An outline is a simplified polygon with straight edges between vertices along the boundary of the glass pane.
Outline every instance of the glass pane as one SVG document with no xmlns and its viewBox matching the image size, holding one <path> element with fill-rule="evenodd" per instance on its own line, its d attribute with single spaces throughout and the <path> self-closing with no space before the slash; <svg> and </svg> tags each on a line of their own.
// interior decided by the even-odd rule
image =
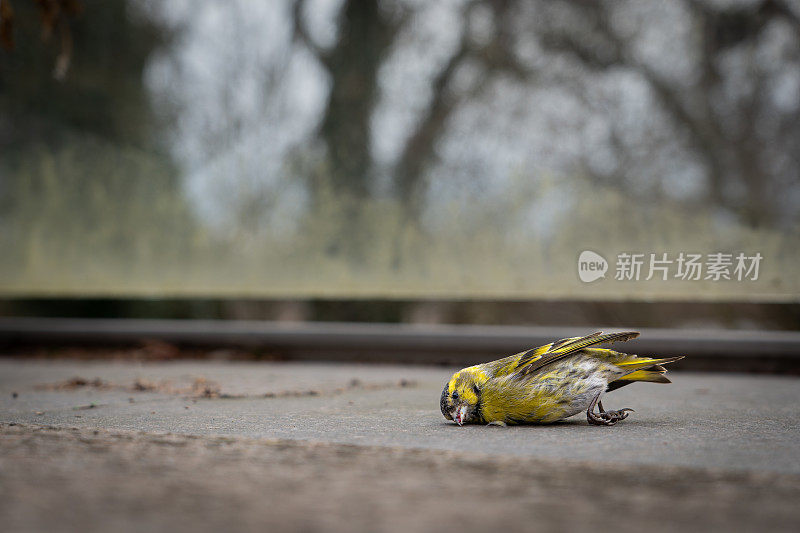
<svg viewBox="0 0 800 533">
<path fill-rule="evenodd" d="M 251 2 L 244 0 L 179 2 L 86 0 L 52 20 L 41 16 L 35 3 L 16 0 L 12 48 L 0 51 L 0 292 L 6 296 L 116 295 L 309 297 L 643 299 L 797 301 L 800 291 L 800 45 L 792 7 L 751 16 L 750 7 L 738 3 L 610 2 L 437 2 L 329 0 Z"/>
</svg>

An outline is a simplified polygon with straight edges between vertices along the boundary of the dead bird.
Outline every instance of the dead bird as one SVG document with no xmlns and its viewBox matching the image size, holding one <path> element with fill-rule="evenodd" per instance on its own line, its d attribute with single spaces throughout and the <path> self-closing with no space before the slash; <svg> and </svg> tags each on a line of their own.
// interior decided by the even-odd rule
<svg viewBox="0 0 800 533">
<path fill-rule="evenodd" d="M 600 396 L 636 381 L 660 383 L 670 383 L 663 365 L 683 358 L 683 356 L 664 358 L 642 357 L 594 347 L 600 344 L 628 340 L 639 336 L 639 332 L 602 333 L 597 332 L 583 337 L 567 338 L 494 361 L 465 368 L 455 373 L 441 392 L 440 407 L 444 417 L 459 424 L 490 424 L 494 425 L 548 423 L 564 419 L 585 410 L 589 424 L 611 426 L 626 418 L 634 409 L 604 410 Z"/>
</svg>

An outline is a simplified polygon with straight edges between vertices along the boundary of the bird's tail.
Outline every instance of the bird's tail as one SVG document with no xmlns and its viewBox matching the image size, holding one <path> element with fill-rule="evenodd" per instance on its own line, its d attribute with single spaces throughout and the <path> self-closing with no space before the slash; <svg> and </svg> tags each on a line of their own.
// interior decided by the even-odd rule
<svg viewBox="0 0 800 533">
<path fill-rule="evenodd" d="M 636 381 L 660 383 L 672 383 L 664 374 L 668 371 L 662 365 L 667 364 L 682 359 L 683 356 L 676 357 L 664 358 L 657 359 L 653 358 L 638 358 L 617 363 L 615 365 L 630 372 L 618 378 L 609 384 L 607 391 L 611 391 Z"/>
<path fill-rule="evenodd" d="M 627 371 L 631 372 L 641 370 L 651 370 L 663 373 L 667 371 L 662 365 L 674 362 L 684 358 L 684 356 L 676 356 L 678 357 L 662 358 L 656 358 L 636 357 L 628 360 L 615 363 L 615 365 Z"/>
<path fill-rule="evenodd" d="M 620 381 L 625 381 L 632 382 L 637 381 L 661 383 L 672 383 L 665 375 L 666 370 L 638 370 L 617 379 Z"/>
</svg>

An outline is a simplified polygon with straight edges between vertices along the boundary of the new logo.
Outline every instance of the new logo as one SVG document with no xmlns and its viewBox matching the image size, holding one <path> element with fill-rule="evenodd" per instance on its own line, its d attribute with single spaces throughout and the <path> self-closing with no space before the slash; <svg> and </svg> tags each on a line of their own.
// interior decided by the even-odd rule
<svg viewBox="0 0 800 533">
<path fill-rule="evenodd" d="M 608 269 L 608 263 L 605 258 L 595 252 L 586 250 L 581 253 L 578 259 L 578 274 L 581 280 L 586 283 L 592 282 L 604 277 Z"/>
</svg>

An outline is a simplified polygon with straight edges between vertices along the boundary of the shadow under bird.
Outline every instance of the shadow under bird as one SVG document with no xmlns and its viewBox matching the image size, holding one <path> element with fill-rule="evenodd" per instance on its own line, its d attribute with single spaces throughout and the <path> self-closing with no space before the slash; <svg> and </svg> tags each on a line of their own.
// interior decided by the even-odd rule
<svg viewBox="0 0 800 533">
<path fill-rule="evenodd" d="M 637 381 L 660 383 L 670 383 L 663 365 L 683 358 L 683 356 L 664 358 L 643 357 L 595 347 L 601 344 L 628 340 L 639 336 L 638 332 L 603 333 L 597 332 L 587 336 L 564 339 L 501 359 L 465 368 L 455 373 L 443 390 L 440 402 L 441 411 L 446 418 L 460 424 L 489 424 L 494 425 L 551 423 L 585 411 L 589 424 L 610 426 L 626 418 L 633 409 L 603 410 L 601 395 Z"/>
</svg>

